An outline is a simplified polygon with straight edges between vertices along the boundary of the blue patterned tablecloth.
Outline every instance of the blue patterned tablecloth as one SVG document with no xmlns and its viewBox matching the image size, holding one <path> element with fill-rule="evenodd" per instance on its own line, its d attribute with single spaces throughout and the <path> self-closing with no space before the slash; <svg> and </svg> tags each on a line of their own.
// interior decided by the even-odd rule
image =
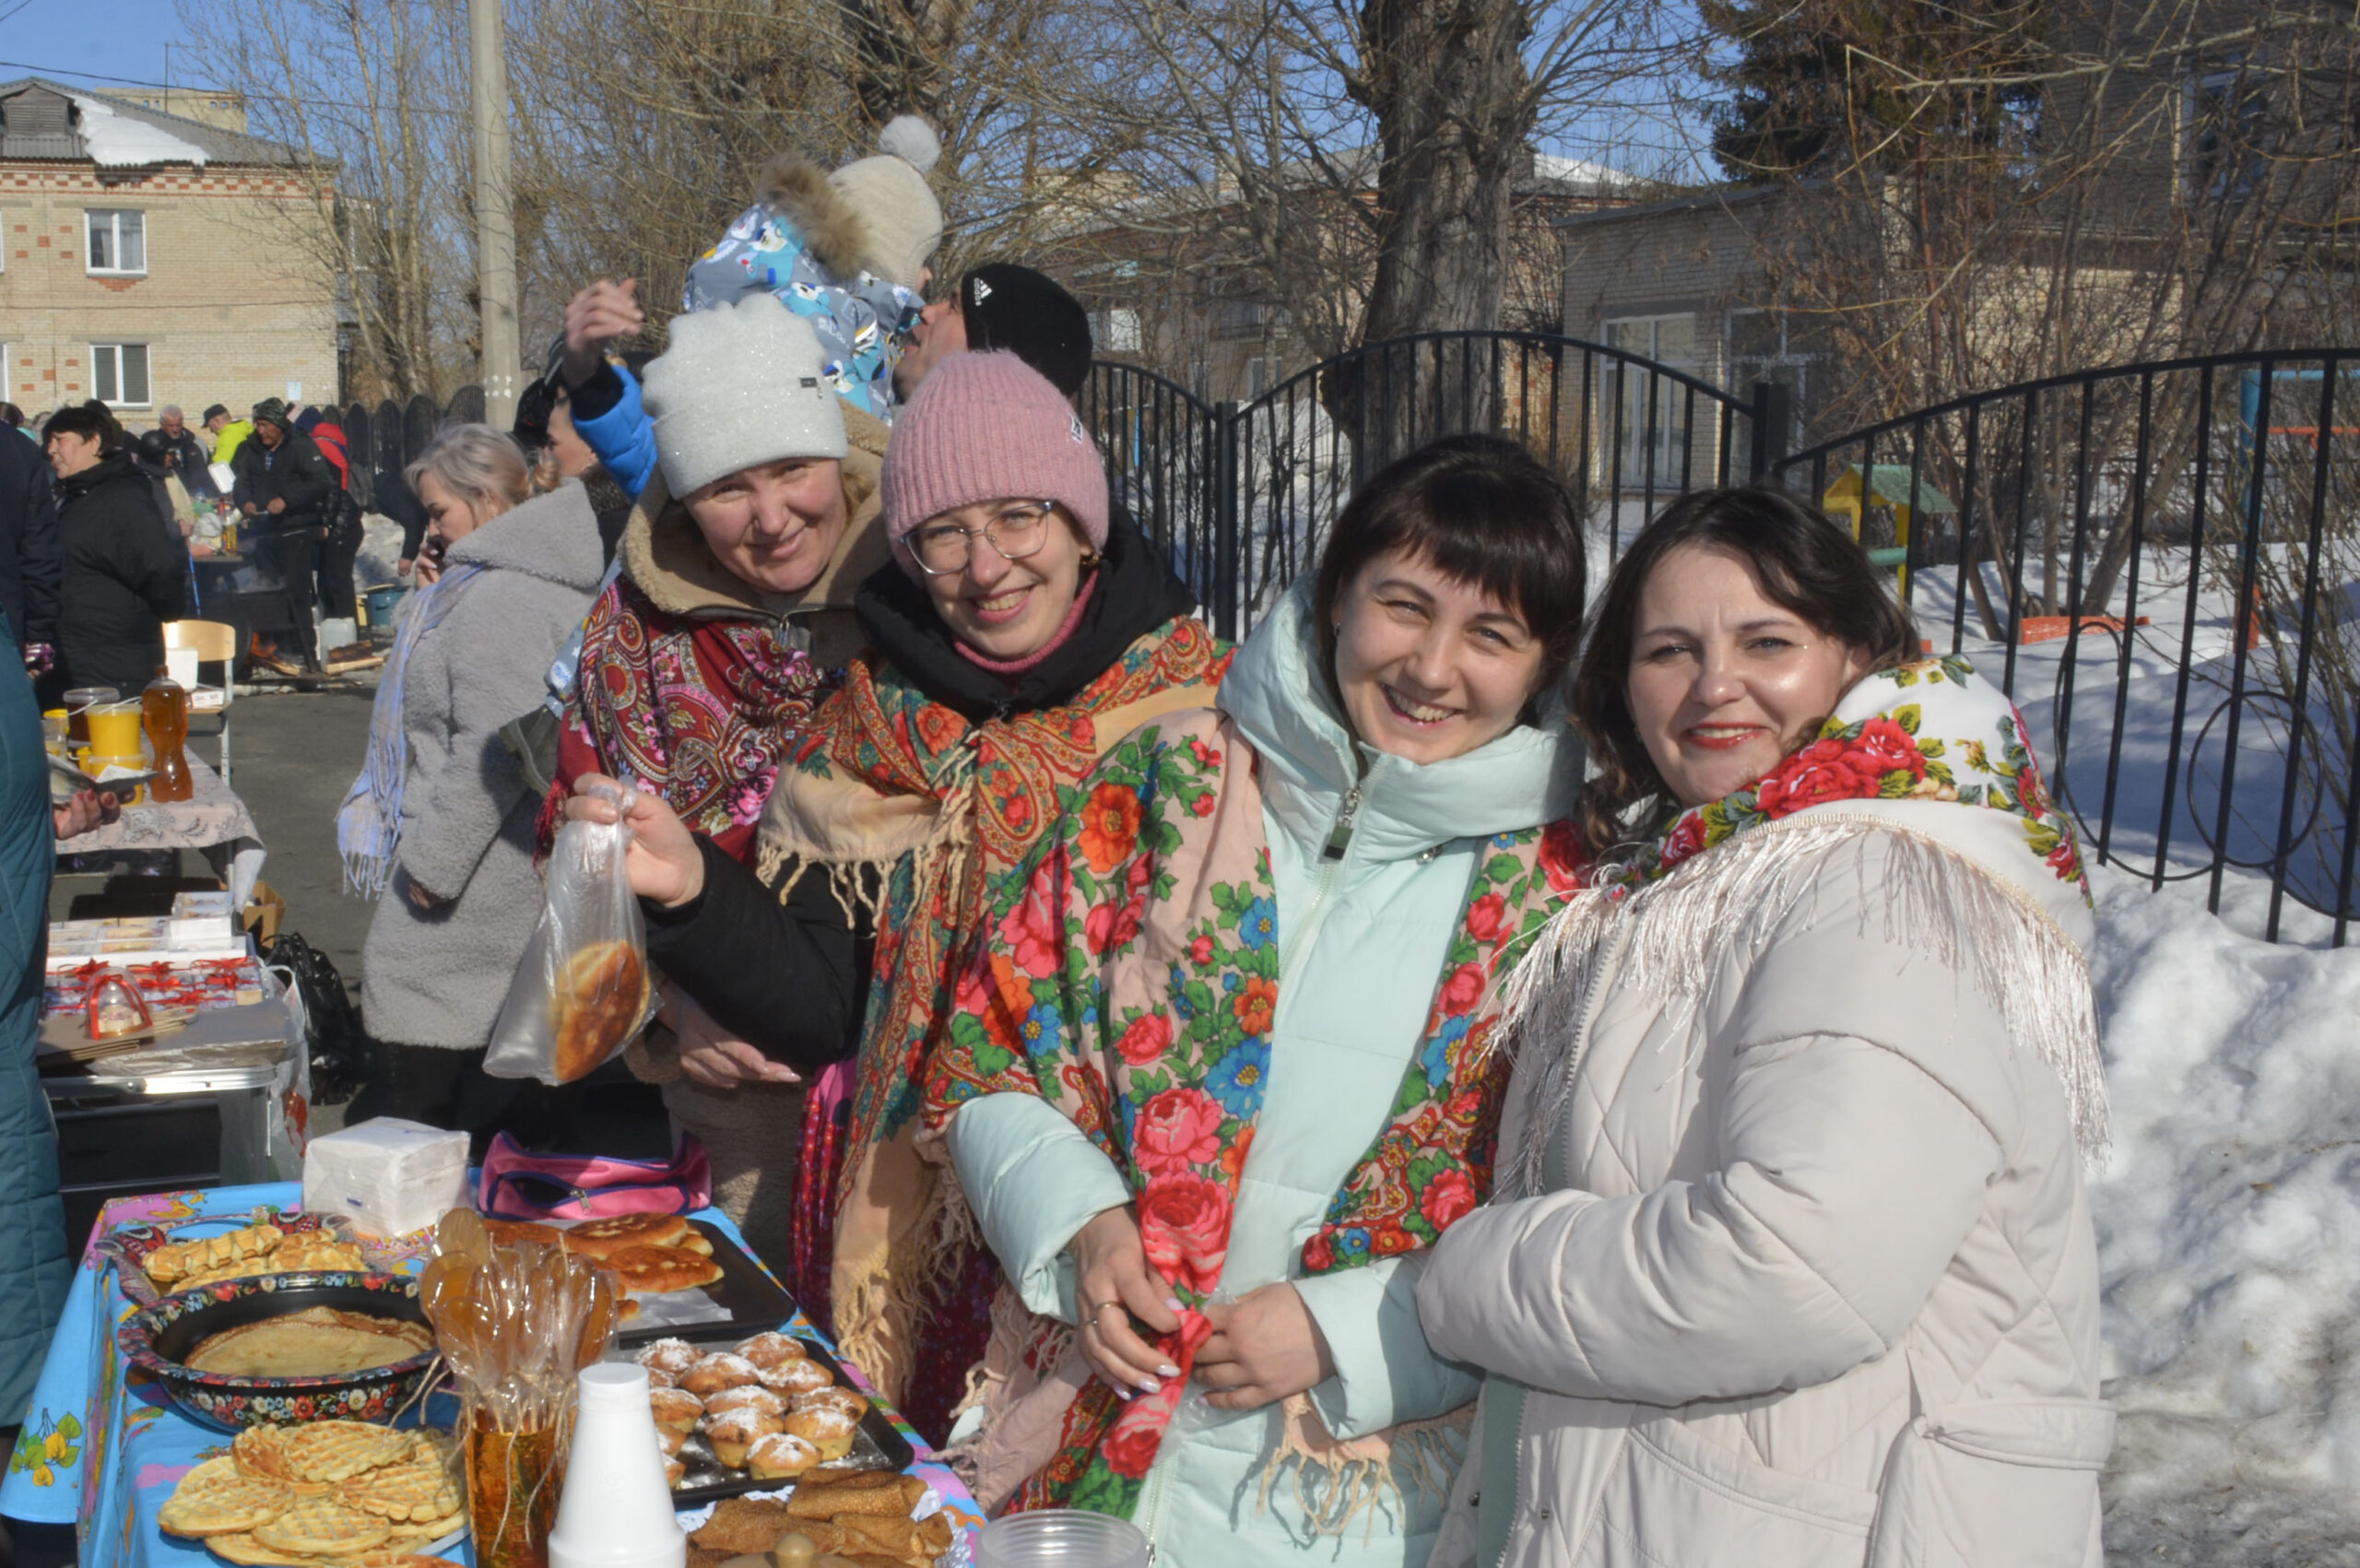
<svg viewBox="0 0 2360 1568">
<path fill-rule="evenodd" d="M 105 1258 L 86 1248 L 0 1491 L 0 1515 L 21 1521 L 77 1527 L 82 1568 L 220 1568 L 201 1544 L 163 1535 L 155 1516 L 182 1477 L 210 1454 L 226 1451 L 228 1436 L 182 1415 L 152 1382 L 125 1379 L 114 1331 L 134 1309 Z M 258 1205 L 294 1209 L 301 1199 L 298 1184 L 281 1183 L 148 1196 L 111 1201 L 93 1232 L 92 1242 L 114 1226 L 212 1216 L 239 1224 Z M 965 1488 L 908 1427 L 893 1418 L 921 1458 L 912 1470 L 938 1491 L 962 1529 L 980 1526 L 982 1516 Z M 824 1344 L 825 1339 L 800 1313 L 783 1328 Z M 744 1245 L 733 1223 L 716 1208 L 692 1216 L 714 1223 Z M 405 1272 L 419 1267 L 423 1247 L 404 1264 Z M 856 1367 L 844 1367 L 866 1388 Z"/>
</svg>

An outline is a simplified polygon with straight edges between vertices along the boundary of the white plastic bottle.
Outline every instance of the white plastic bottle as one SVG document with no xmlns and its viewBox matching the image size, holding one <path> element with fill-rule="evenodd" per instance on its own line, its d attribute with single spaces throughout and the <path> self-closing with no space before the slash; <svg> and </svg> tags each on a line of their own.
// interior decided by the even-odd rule
<svg viewBox="0 0 2360 1568">
<path fill-rule="evenodd" d="M 631 1363 L 611 1362 L 586 1367 L 579 1374 L 577 1409 L 567 1473 L 548 1549 L 549 1568 L 685 1568 L 688 1539 L 678 1527 L 655 1433 L 646 1369 Z"/>
</svg>

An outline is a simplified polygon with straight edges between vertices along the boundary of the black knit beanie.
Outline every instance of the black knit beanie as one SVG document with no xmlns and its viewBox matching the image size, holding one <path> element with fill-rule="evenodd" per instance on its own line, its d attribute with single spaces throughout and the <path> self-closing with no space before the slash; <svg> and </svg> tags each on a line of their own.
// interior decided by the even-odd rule
<svg viewBox="0 0 2360 1568">
<path fill-rule="evenodd" d="M 973 268 L 962 278 L 957 298 L 971 350 L 1010 350 L 1070 398 L 1087 381 L 1093 353 L 1088 314 L 1078 301 L 1053 279 L 1032 268 L 997 262 Z"/>
</svg>

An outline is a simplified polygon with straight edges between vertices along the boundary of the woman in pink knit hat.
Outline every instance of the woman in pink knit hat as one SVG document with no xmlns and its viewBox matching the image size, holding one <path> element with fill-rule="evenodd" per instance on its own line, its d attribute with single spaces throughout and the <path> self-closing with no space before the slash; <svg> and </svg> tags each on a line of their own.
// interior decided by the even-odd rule
<svg viewBox="0 0 2360 1568">
<path fill-rule="evenodd" d="M 919 1113 L 926 1070 L 955 1023 L 957 983 L 974 965 L 989 885 L 1026 861 L 1103 752 L 1143 722 L 1210 704 L 1229 654 L 1195 615 L 1193 595 L 1129 519 L 1112 515 L 1102 458 L 1063 395 L 1011 352 L 969 352 L 945 360 L 896 419 L 879 490 L 894 561 L 866 580 L 855 606 L 872 645 L 814 719 L 769 800 L 753 872 L 689 834 L 658 799 L 639 797 L 630 871 L 648 914 L 651 958 L 725 1026 L 806 1074 L 827 1068 L 807 1103 L 794 1257 L 777 1260 L 800 1302 L 929 1441 L 942 1442 L 981 1359 L 999 1279 L 937 1147 L 922 1144 Z M 577 792 L 568 814 L 610 820 L 614 808 Z M 796 1158 L 796 1129 L 780 1128 L 779 1158 Z"/>
</svg>

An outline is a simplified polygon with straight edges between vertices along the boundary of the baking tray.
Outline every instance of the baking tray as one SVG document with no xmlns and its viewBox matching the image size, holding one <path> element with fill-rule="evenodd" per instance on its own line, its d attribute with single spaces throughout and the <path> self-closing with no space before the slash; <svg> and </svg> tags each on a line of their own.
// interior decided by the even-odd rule
<svg viewBox="0 0 2360 1568">
<path fill-rule="evenodd" d="M 690 1436 L 679 1454 L 689 1468 L 672 1495 L 677 1505 L 687 1506 L 749 1492 L 783 1490 L 795 1484 L 788 1480 L 758 1478 L 720 1465 L 701 1433 Z M 850 1470 L 906 1471 L 916 1459 L 913 1447 L 872 1399 L 856 1432 L 854 1446 L 844 1459 L 813 1467 L 813 1473 L 839 1473 Z M 760 1330 L 722 1329 L 719 1326 L 696 1326 L 655 1337 L 678 1338 L 706 1353 L 728 1350 Z M 818 1342 L 798 1336 L 809 1360 L 827 1369 L 840 1385 L 869 1396 L 845 1375 L 842 1362 Z M 632 1362 L 638 1347 L 613 1343 L 605 1359 L 609 1362 Z M 782 1318 L 763 1326 L 776 1328 Z"/>
<path fill-rule="evenodd" d="M 726 1335 L 735 1341 L 764 1330 L 776 1329 L 796 1316 L 796 1305 L 782 1288 L 721 1229 L 705 1220 L 690 1221 L 711 1245 L 713 1261 L 722 1268 L 722 1279 L 713 1284 L 669 1295 L 702 1294 L 726 1314 L 726 1317 L 683 1324 L 631 1319 L 620 1326 L 616 1342 L 634 1346 L 657 1338 L 678 1337 L 698 1345 L 705 1338 Z M 642 1297 L 642 1317 L 651 1315 L 651 1303 L 663 1298 Z"/>
</svg>

